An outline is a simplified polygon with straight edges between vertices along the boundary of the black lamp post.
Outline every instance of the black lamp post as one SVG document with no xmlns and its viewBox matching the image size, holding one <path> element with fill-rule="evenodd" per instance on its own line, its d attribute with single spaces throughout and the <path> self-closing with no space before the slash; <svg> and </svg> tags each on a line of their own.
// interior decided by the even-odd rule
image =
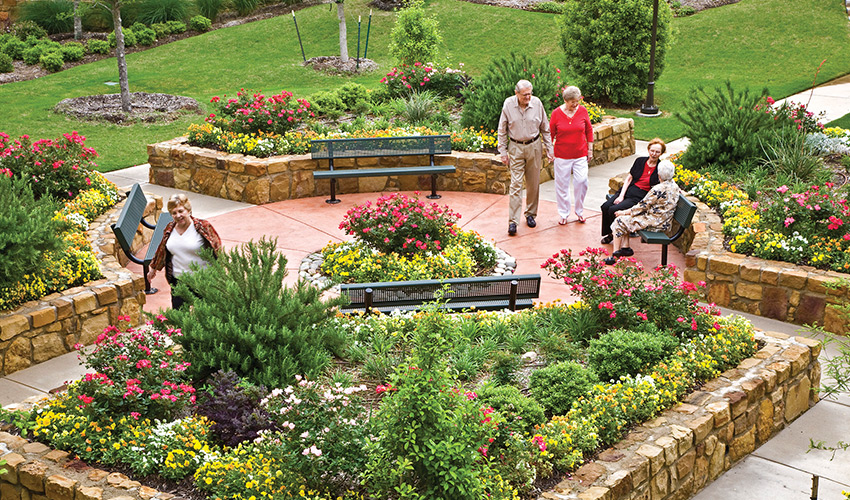
<svg viewBox="0 0 850 500">
<path fill-rule="evenodd" d="M 661 114 L 658 108 L 654 103 L 654 72 L 657 28 L 659 0 L 654 0 L 651 42 L 650 62 L 649 77 L 646 102 L 641 106 L 640 110 L 637 114 L 640 116 L 658 116 Z"/>
</svg>

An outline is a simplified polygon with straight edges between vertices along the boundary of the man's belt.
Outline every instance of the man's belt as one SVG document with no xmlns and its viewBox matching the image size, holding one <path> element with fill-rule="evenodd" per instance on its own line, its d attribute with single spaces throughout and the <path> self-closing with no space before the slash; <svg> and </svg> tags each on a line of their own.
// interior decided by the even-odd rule
<svg viewBox="0 0 850 500">
<path fill-rule="evenodd" d="M 530 144 L 536 141 L 540 138 L 540 134 L 538 134 L 538 135 L 531 139 L 526 141 L 522 141 L 511 138 L 511 141 L 519 144 L 526 145 Z"/>
</svg>

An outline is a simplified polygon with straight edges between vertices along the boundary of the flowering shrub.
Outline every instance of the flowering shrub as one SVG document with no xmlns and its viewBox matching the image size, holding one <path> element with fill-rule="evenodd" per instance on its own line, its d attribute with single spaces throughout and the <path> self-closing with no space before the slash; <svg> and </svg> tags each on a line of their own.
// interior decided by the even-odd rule
<svg viewBox="0 0 850 500">
<path fill-rule="evenodd" d="M 660 267 L 647 276 L 641 263 L 630 257 L 635 265 L 623 265 L 623 259 L 615 266 L 606 266 L 601 258 L 608 252 L 601 248 L 588 248 L 578 253 L 581 260 L 573 258 L 571 250 L 565 249 L 555 254 L 540 266 L 551 276 L 563 280 L 581 300 L 602 317 L 609 328 L 631 328 L 640 326 L 643 322 L 651 322 L 661 329 L 667 329 L 678 335 L 692 336 L 699 333 L 697 316 L 703 314 L 719 315 L 719 311 L 697 305 L 696 292 L 699 287 L 704 287 L 705 283 L 694 284 L 687 282 L 678 283 L 678 272 L 674 266 Z"/>
<path fill-rule="evenodd" d="M 469 84 L 470 78 L 463 69 L 463 63 L 460 63 L 457 69 L 449 67 L 439 67 L 433 64 L 424 64 L 420 62 L 416 62 L 412 65 L 403 64 L 399 67 L 395 67 L 379 81 L 386 86 L 387 94 L 392 98 L 404 96 L 413 92 L 430 91 L 444 97 L 453 97 L 459 95 L 461 90 Z"/>
<path fill-rule="evenodd" d="M 241 88 L 233 98 L 215 96 L 211 100 L 214 111 L 207 117 L 206 121 L 226 131 L 253 133 L 266 132 L 281 134 L 293 129 L 306 117 L 315 116 L 309 109 L 311 104 L 303 99 L 293 99 L 293 94 L 286 91 L 270 96 L 259 93 L 250 93 Z"/>
<path fill-rule="evenodd" d="M 339 281 L 356 282 L 395 281 L 417 279 L 431 279 L 470 276 L 481 270 L 490 269 L 495 263 L 495 250 L 476 233 L 463 231 L 454 224 L 461 217 L 446 206 L 440 207 L 435 203 L 427 204 L 416 197 L 410 198 L 399 192 L 378 198 L 374 206 L 371 201 L 349 210 L 339 227 L 358 241 L 328 244 L 322 251 L 324 259 L 321 271 Z"/>
<path fill-rule="evenodd" d="M 460 151 L 470 151 L 474 152 L 486 150 L 495 151 L 498 146 L 498 137 L 495 130 L 485 131 L 483 127 L 477 129 L 470 127 L 457 131 L 451 131 L 452 149 Z"/>
<path fill-rule="evenodd" d="M 412 199 L 401 193 L 395 193 L 378 198 L 374 206 L 370 200 L 364 205 L 353 207 L 345 215 L 339 227 L 348 234 L 380 251 L 410 255 L 419 252 L 438 252 L 442 250 L 442 244 L 455 234 L 455 223 L 461 216 L 446 206 L 441 207 L 435 203 L 428 204 L 417 198 Z"/>
<path fill-rule="evenodd" d="M 769 96 L 765 96 L 754 108 L 758 111 L 762 111 L 767 114 L 772 116 L 775 121 L 786 120 L 799 131 L 804 134 L 808 134 L 821 131 L 824 127 L 820 120 L 825 114 L 825 110 L 816 116 L 813 112 L 808 111 L 805 104 L 788 101 L 784 101 L 781 105 L 775 107 L 775 100 Z"/>
<path fill-rule="evenodd" d="M 94 350 L 90 353 L 80 352 L 82 364 L 94 372 L 87 374 L 70 388 L 69 393 L 78 400 L 79 407 L 95 419 L 101 416 L 129 415 L 137 417 L 141 415 L 153 419 L 173 417 L 188 404 L 195 402 L 195 389 L 186 382 L 185 369 L 189 367 L 175 347 L 172 337 L 179 336 L 181 332 L 170 329 L 160 331 L 164 317 L 139 328 L 128 327 L 122 330 L 115 326 L 109 326 L 96 338 Z M 77 344 L 76 349 L 82 349 L 83 345 Z M 128 322 L 130 318 L 120 318 Z"/>
<path fill-rule="evenodd" d="M 75 131 L 56 140 L 44 139 L 33 141 L 26 134 L 13 141 L 8 134 L 0 132 L 0 169 L 9 169 L 14 175 L 29 179 L 33 190 L 37 197 L 48 195 L 61 199 L 71 199 L 92 184 L 91 173 L 97 165 L 92 160 L 98 156 L 95 150 L 85 146 L 85 138 Z"/>
</svg>

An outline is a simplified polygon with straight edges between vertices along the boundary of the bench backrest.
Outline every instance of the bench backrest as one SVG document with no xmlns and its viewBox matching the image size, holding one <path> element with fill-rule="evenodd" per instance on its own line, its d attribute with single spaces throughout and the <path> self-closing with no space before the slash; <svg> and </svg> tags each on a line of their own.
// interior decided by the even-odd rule
<svg viewBox="0 0 850 500">
<path fill-rule="evenodd" d="M 134 184 L 126 200 L 123 208 L 116 223 L 111 226 L 118 242 L 126 254 L 130 255 L 133 241 L 137 232 L 138 228 L 144 217 L 144 213 L 148 202 L 139 184 Z"/>
<path fill-rule="evenodd" d="M 489 300 L 510 298 L 512 280 L 518 281 L 517 300 L 539 298 L 541 278 L 539 274 L 534 275 L 516 275 L 457 278 L 442 280 L 432 280 L 345 284 L 340 285 L 341 293 L 350 297 L 351 306 L 357 307 L 365 304 L 366 288 L 373 289 L 373 307 L 396 305 L 400 306 L 420 304 L 434 300 L 435 293 L 446 285 L 451 292 L 444 295 L 443 299 L 449 302 L 461 302 L 473 300 Z"/>
<path fill-rule="evenodd" d="M 343 139 L 324 139 L 311 141 L 311 154 L 313 159 L 355 158 L 362 157 L 401 156 L 422 155 L 451 154 L 451 135 L 428 135 L 426 136 L 365 138 Z"/>
<path fill-rule="evenodd" d="M 676 209 L 674 215 L 674 220 L 678 222 L 681 228 L 686 228 L 690 225 L 697 210 L 696 205 L 686 198 L 684 194 L 680 194 Z"/>
</svg>

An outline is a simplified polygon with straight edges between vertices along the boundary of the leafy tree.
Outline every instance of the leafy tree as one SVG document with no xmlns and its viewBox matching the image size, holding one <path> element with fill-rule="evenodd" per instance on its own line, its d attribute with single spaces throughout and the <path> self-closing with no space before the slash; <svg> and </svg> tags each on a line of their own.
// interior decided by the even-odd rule
<svg viewBox="0 0 850 500">
<path fill-rule="evenodd" d="M 183 331 L 179 341 L 186 350 L 192 376 L 201 381 L 218 370 L 231 370 L 252 383 L 269 387 L 285 387 L 298 374 L 316 376 L 326 368 L 331 358 L 330 350 L 340 350 L 343 340 L 339 332 L 323 329 L 323 322 L 333 314 L 332 310 L 342 299 L 324 301 L 320 299 L 320 290 L 301 280 L 292 289 L 284 284 L 287 258 L 276 250 L 276 240 L 263 240 L 251 242 L 214 257 L 207 252 L 208 266 L 183 275 L 174 292 L 194 307 L 166 311 L 165 316 Z"/>
<path fill-rule="evenodd" d="M 436 18 L 426 16 L 423 0 L 413 0 L 408 3 L 408 7 L 398 12 L 396 24 L 391 33 L 390 53 L 402 64 L 412 65 L 418 62 L 425 63 L 433 61 L 437 54 L 439 44 L 442 40 Z"/>
<path fill-rule="evenodd" d="M 561 44 L 565 52 L 567 65 L 583 93 L 596 99 L 608 99 L 615 103 L 631 104 L 639 101 L 645 93 L 648 80 L 652 30 L 653 0 L 577 0 L 564 3 L 564 13 L 559 19 L 561 27 Z M 671 23 L 672 15 L 668 2 L 660 1 L 659 5 L 654 79 L 658 80 L 664 68 L 666 52 L 671 42 L 672 32 Z"/>
</svg>

